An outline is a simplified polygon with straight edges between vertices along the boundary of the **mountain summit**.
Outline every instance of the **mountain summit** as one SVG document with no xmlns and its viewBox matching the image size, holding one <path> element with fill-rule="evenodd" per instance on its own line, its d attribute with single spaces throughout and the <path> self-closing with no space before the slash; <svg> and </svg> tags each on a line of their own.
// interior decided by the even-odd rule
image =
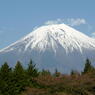
<svg viewBox="0 0 95 95">
<path fill-rule="evenodd" d="M 95 39 L 91 38 L 80 32 L 64 24 L 55 24 L 57 25 L 53 25 L 43 26 L 35 30 L 23 38 L 14 43 L 7 47 L 1 50 L 0 51 L 0 62 L 2 62 L 6 61 L 11 64 L 10 65 L 10 66 L 14 66 L 17 60 L 19 60 L 24 64 L 22 65 L 27 66 L 29 60 L 32 59 L 36 65 L 38 69 L 48 69 L 51 71 L 55 71 L 53 70 L 57 69 L 61 72 L 65 72 L 67 73 L 71 71 L 72 70 L 76 70 L 81 71 L 83 68 L 85 63 L 84 63 L 87 58 L 89 58 L 92 62 L 93 64 L 95 61 Z"/>
</svg>

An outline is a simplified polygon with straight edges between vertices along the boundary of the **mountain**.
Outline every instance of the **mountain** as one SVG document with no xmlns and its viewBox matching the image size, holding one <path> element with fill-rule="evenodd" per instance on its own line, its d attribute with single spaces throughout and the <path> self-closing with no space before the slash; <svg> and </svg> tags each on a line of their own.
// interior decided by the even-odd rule
<svg viewBox="0 0 95 95">
<path fill-rule="evenodd" d="M 15 65 L 17 60 L 19 60 L 22 62 L 23 66 L 27 66 L 28 63 L 30 59 L 32 59 L 36 65 L 37 68 L 42 69 L 48 69 L 53 72 L 56 68 L 57 69 L 61 72 L 65 72 L 67 73 L 71 71 L 72 70 L 76 70 L 81 71 L 84 67 L 85 61 L 88 57 L 90 59 L 92 63 L 95 63 L 95 39 L 91 38 L 80 32 L 64 24 L 55 24 L 57 25 L 53 25 L 43 26 L 35 30 L 26 36 L 16 42 L 5 48 L 1 50 L 0 51 L 0 63 L 4 64 L 2 63 L 5 61 L 7 61 L 11 67 Z"/>
</svg>

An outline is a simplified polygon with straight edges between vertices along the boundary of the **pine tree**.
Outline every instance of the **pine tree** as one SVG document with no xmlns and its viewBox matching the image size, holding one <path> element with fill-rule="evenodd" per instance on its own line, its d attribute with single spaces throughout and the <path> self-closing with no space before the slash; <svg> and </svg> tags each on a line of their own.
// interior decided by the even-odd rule
<svg viewBox="0 0 95 95">
<path fill-rule="evenodd" d="M 91 63 L 89 59 L 86 59 L 86 61 L 84 69 L 83 74 L 87 73 L 92 72 L 95 70 L 93 66 L 92 67 Z"/>
<path fill-rule="evenodd" d="M 14 74 L 18 75 L 19 76 L 20 75 L 21 77 L 21 74 L 24 74 L 24 70 L 22 66 L 20 61 L 17 61 L 17 63 L 14 69 Z"/>
<path fill-rule="evenodd" d="M 32 61 L 31 59 L 27 69 L 27 75 L 30 77 L 37 77 L 38 76 L 38 72 L 36 68 L 35 69 L 35 64 L 34 66 Z"/>
<path fill-rule="evenodd" d="M 57 69 L 55 69 L 54 77 L 55 75 L 55 77 L 59 77 L 61 75 L 60 71 L 59 73 Z"/>
<path fill-rule="evenodd" d="M 18 94 L 25 89 L 25 87 L 27 84 L 27 80 L 25 71 L 21 64 L 23 64 L 19 61 L 17 61 L 17 63 L 14 69 L 13 76 L 13 80 L 14 88 L 13 86 L 14 90 L 14 93 L 17 95 Z"/>
<path fill-rule="evenodd" d="M 4 64 L 4 65 L 1 66 L 0 71 L 0 93 L 3 95 L 10 95 L 11 90 L 10 86 L 11 88 L 11 79 L 12 73 L 12 69 L 10 68 L 9 67 L 6 61 Z"/>
<path fill-rule="evenodd" d="M 75 75 L 75 71 L 73 69 L 71 72 L 71 76 L 74 75 Z"/>
<path fill-rule="evenodd" d="M 49 70 L 45 70 L 43 69 L 41 73 L 41 75 L 45 75 L 43 76 L 47 75 L 51 75 L 51 74 Z"/>
<path fill-rule="evenodd" d="M 3 66 L 2 64 L 2 67 L 0 69 L 0 78 L 4 79 L 2 80 L 7 80 L 11 72 L 11 67 L 10 69 L 7 62 L 5 62 Z"/>
</svg>

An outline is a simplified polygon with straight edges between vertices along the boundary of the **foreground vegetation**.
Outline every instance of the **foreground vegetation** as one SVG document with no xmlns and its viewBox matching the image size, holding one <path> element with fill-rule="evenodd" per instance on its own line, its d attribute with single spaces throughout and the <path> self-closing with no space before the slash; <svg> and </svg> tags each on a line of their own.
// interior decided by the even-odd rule
<svg viewBox="0 0 95 95">
<path fill-rule="evenodd" d="M 42 70 L 40 73 L 35 67 L 35 65 L 33 65 L 32 60 L 30 62 L 27 69 L 24 69 L 19 61 L 17 63 L 15 67 L 16 68 L 10 68 L 6 62 L 1 66 L 0 71 L 0 95 L 95 95 L 95 69 L 91 64 L 91 63 L 87 58 L 83 72 L 79 73 L 80 72 L 74 71 L 72 70 L 70 75 L 62 74 L 56 70 L 54 74 L 52 74 L 47 70 Z"/>
</svg>

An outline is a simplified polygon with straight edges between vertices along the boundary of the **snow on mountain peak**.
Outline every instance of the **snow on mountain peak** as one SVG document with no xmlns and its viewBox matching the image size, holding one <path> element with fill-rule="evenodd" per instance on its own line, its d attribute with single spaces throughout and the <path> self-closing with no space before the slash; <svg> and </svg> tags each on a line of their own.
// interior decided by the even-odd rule
<svg viewBox="0 0 95 95">
<path fill-rule="evenodd" d="M 56 51 L 56 47 L 57 49 L 59 44 L 60 45 L 64 48 L 65 48 L 68 53 L 69 48 L 71 48 L 71 51 L 78 48 L 80 51 L 81 53 L 82 51 L 81 47 L 82 49 L 82 47 L 89 48 L 89 46 L 92 46 L 92 48 L 95 48 L 95 42 L 94 42 L 95 40 L 74 29 L 64 24 L 56 24 L 58 25 L 53 25 L 43 26 L 39 28 L 32 32 L 23 39 L 26 41 L 30 38 L 29 42 L 26 42 L 29 44 L 26 44 L 25 50 L 27 50 L 29 46 L 30 47 L 33 49 L 33 48 L 37 48 L 43 51 L 48 48 L 52 48 L 54 51 L 55 53 Z"/>
</svg>

